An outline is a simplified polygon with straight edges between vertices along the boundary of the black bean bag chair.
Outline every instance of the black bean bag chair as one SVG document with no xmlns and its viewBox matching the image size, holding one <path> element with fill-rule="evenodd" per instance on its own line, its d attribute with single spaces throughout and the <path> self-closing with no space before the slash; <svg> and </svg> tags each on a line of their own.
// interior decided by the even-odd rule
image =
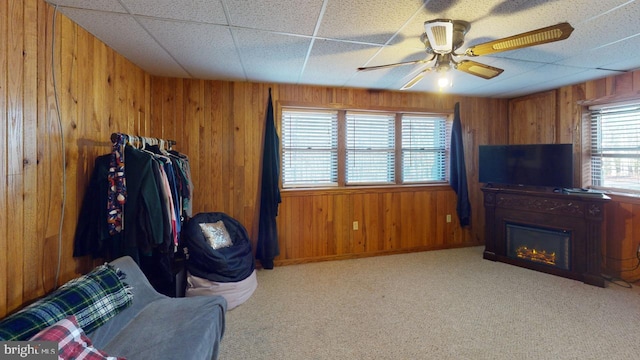
<svg viewBox="0 0 640 360">
<path fill-rule="evenodd" d="M 186 263 L 188 272 L 197 277 L 217 282 L 239 282 L 250 276 L 255 271 L 255 262 L 249 238 L 245 228 L 239 221 L 222 212 L 211 212 L 209 213 L 200 213 L 192 217 L 186 224 L 182 231 L 183 240 L 188 254 Z M 212 224 L 222 220 L 232 242 L 230 246 L 222 247 L 214 250 L 201 224 Z"/>
</svg>

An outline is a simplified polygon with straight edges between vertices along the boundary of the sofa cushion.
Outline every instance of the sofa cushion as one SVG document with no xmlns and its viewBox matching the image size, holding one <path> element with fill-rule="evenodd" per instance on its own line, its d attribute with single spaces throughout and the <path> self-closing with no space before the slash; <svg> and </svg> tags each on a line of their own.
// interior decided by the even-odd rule
<svg viewBox="0 0 640 360">
<path fill-rule="evenodd" d="M 124 275 L 106 263 L 98 267 L 89 273 L 68 282 L 42 299 L 37 301 L 16 313 L 0 321 L 0 340 L 27 340 L 41 330 L 71 315 L 75 315 L 78 323 L 88 334 L 131 304 L 132 300 L 132 294 L 129 288 L 121 279 Z"/>
<path fill-rule="evenodd" d="M 97 349 L 92 345 L 90 340 L 79 326 L 75 316 L 72 315 L 59 321 L 53 325 L 42 330 L 30 339 L 32 341 L 53 341 L 58 343 L 58 357 L 63 359 L 108 360 L 124 359 L 124 358 L 108 356 L 105 352 Z"/>
<path fill-rule="evenodd" d="M 225 323 L 226 302 L 224 298 L 219 296 L 201 296 L 186 298 L 165 298 L 154 301 L 147 306 L 127 324 L 105 345 L 95 345 L 110 354 L 117 354 L 129 359 L 179 359 L 183 360 L 198 359 L 217 359 L 220 345 L 224 333 Z"/>
</svg>

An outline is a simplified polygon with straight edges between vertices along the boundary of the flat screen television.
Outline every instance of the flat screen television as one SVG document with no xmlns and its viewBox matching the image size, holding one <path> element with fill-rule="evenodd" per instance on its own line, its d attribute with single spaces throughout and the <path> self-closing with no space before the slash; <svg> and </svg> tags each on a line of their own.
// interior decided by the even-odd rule
<svg viewBox="0 0 640 360">
<path fill-rule="evenodd" d="M 530 144 L 526 145 L 479 145 L 479 182 L 494 185 L 496 184 L 526 186 L 564 188 L 573 188 L 573 149 L 572 144 Z"/>
</svg>

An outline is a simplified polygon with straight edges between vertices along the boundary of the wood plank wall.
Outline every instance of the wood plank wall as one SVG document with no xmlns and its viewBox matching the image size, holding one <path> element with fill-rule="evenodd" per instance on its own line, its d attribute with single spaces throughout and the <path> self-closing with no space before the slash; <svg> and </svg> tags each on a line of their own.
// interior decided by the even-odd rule
<svg viewBox="0 0 640 360">
<path fill-rule="evenodd" d="M 515 143 L 557 142 L 558 143 L 574 143 L 574 187 L 589 186 L 589 178 L 585 171 L 588 167 L 588 126 L 583 121 L 583 107 L 593 104 L 640 99 L 640 71 L 634 71 L 615 76 L 564 87 L 554 90 L 509 100 L 509 139 Z M 640 202 L 636 196 L 611 195 L 612 200 L 606 207 L 605 233 L 603 247 L 603 272 L 630 281 L 640 280 L 640 261 L 637 255 L 640 240 L 637 235 L 640 234 Z"/>
<path fill-rule="evenodd" d="M 477 180 L 477 145 L 505 143 L 510 139 L 507 129 L 509 107 L 506 100 L 290 85 L 175 79 L 150 76 L 59 13 L 53 37 L 53 8 L 41 0 L 0 0 L 0 209 L 0 317 L 54 288 L 58 262 L 58 239 L 61 246 L 59 285 L 94 266 L 93 261 L 72 258 L 73 237 L 80 207 L 95 157 L 110 151 L 110 134 L 117 131 L 178 140 L 177 149 L 190 155 L 198 193 L 194 211 L 225 211 L 241 220 L 253 235 L 256 231 L 260 148 L 268 88 L 273 89 L 274 101 L 359 107 L 393 107 L 451 111 L 455 102 L 460 100 L 465 145 L 465 155 L 473 215 L 471 229 L 459 229 L 454 215 L 452 224 L 443 223 L 442 214 L 453 212 L 454 193 L 445 187 L 379 190 L 355 193 L 347 192 L 285 193 L 278 224 L 281 234 L 280 264 L 483 243 L 484 239 L 484 217 L 481 194 Z M 579 100 L 639 97 L 640 73 L 636 72 L 555 90 L 556 126 L 556 140 L 581 143 Z M 619 271 L 635 265 L 630 255 L 638 245 L 632 235 L 640 232 L 637 202 L 628 198 L 615 198 L 617 209 L 609 212 L 612 224 L 607 256 L 630 259 L 618 261 Z M 63 226 L 59 231 L 64 188 L 66 201 Z M 353 220 L 360 221 L 360 231 L 354 232 L 351 226 Z M 640 271 L 626 272 L 626 277 L 640 277 Z M 57 114 L 56 94 L 59 100 L 60 118 Z M 298 214 L 304 214 L 304 220 L 298 224 Z M 57 80 L 54 88 L 53 69 Z"/>
<path fill-rule="evenodd" d="M 112 131 L 153 133 L 149 120 L 149 75 L 119 55 L 62 15 L 58 14 L 55 29 L 55 45 L 53 41 L 53 8 L 41 0 L 0 0 L 0 289 L 0 316 L 53 289 L 58 268 L 58 244 L 61 239 L 61 258 L 58 284 L 64 283 L 93 264 L 72 259 L 73 236 L 81 202 L 95 157 L 110 150 L 110 135 Z M 67 191 L 63 225 L 60 231 L 63 191 Z M 59 100 L 60 119 L 56 107 L 56 92 Z M 53 83 L 53 68 L 56 75 L 56 88 Z M 66 177 L 63 190 L 63 168 Z M 62 145 L 66 156 L 63 164 Z"/>
<path fill-rule="evenodd" d="M 256 243 L 260 166 L 265 114 L 269 88 L 272 92 L 276 110 L 283 104 L 318 107 L 336 107 L 358 109 L 389 108 L 419 111 L 442 111 L 452 113 L 455 101 L 460 101 L 465 145 L 506 141 L 506 128 L 500 125 L 506 121 L 507 100 L 456 97 L 405 92 L 377 91 L 311 86 L 155 78 L 151 80 L 153 98 L 152 119 L 154 126 L 182 129 L 182 134 L 176 133 L 176 139 L 184 143 L 183 150 L 190 158 L 197 195 L 194 204 L 194 212 L 223 211 L 241 221 Z M 455 212 L 455 193 L 447 186 L 383 189 L 363 191 L 283 191 L 283 200 L 277 220 L 281 254 L 275 261 L 277 265 L 292 263 L 479 244 L 483 243 L 484 225 L 482 199 L 477 180 L 477 145 L 465 148 L 470 194 L 473 210 L 472 228 L 460 229 Z M 352 221 L 359 221 L 359 231 L 352 230 Z M 446 214 L 452 214 L 452 223 L 446 223 Z"/>
</svg>

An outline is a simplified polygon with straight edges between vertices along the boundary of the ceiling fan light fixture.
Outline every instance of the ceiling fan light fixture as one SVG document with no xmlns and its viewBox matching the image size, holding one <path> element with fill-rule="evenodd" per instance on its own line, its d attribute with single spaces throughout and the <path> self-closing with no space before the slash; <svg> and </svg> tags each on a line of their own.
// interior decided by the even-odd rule
<svg viewBox="0 0 640 360">
<path fill-rule="evenodd" d="M 450 77 L 450 75 L 447 71 L 447 73 L 442 73 L 438 79 L 437 82 L 439 90 L 442 91 L 446 88 L 448 87 L 452 87 L 453 83 Z"/>
</svg>

